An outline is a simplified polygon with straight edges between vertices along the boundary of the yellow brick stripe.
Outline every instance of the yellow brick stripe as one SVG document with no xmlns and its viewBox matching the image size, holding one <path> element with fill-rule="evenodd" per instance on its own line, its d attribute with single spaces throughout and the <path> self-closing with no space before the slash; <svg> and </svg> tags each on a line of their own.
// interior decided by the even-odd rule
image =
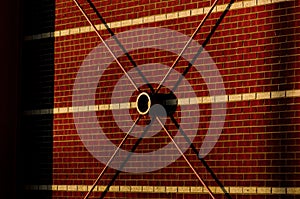
<svg viewBox="0 0 300 199">
<path fill-rule="evenodd" d="M 187 186 L 111 186 L 109 192 L 136 193 L 169 193 L 190 194 L 207 194 L 207 190 L 203 187 Z M 245 187 L 231 186 L 229 187 L 225 187 L 228 193 L 233 194 L 239 194 L 260 195 L 300 195 L 300 187 Z M 82 185 L 30 185 L 26 186 L 26 190 L 47 191 L 79 191 L 85 192 L 89 190 L 92 186 Z M 214 194 L 224 194 L 220 187 L 212 186 L 210 188 Z M 96 192 L 102 192 L 107 186 L 96 186 L 94 190 Z"/>
<path fill-rule="evenodd" d="M 278 91 L 250 93 L 237 94 L 229 95 L 210 96 L 191 98 L 183 98 L 178 100 L 178 104 L 181 105 L 204 104 L 213 103 L 228 102 L 232 102 L 252 100 L 274 99 L 281 98 L 285 98 L 300 97 L 300 89 L 296 90 Z M 31 110 L 25 111 L 25 115 L 35 115 L 56 114 L 60 114 L 77 112 L 98 111 L 108 110 L 121 109 L 135 108 L 135 103 L 121 103 L 119 104 L 105 104 L 88 106 L 68 107 L 64 107 L 49 109 L 45 109 Z"/>
<path fill-rule="evenodd" d="M 119 28 L 123 27 L 143 24 L 156 22 L 168 20 L 173 19 L 178 19 L 186 17 L 202 15 L 207 13 L 210 7 L 203 7 L 205 8 L 200 8 L 181 11 L 163 14 L 149 16 L 138 18 L 112 22 L 107 24 L 111 28 Z M 70 35 L 90 32 L 94 32 L 91 26 L 76 27 L 78 28 L 67 29 L 51 32 L 26 36 L 24 40 L 35 40 L 53 37 L 57 37 Z M 231 9 L 240 9 L 269 4 L 281 2 L 286 2 L 291 0 L 249 0 L 247 1 L 242 1 L 234 3 Z M 217 5 L 213 11 L 214 12 L 222 12 L 226 8 L 227 4 Z M 99 30 L 106 30 L 105 26 L 102 24 L 97 24 L 96 27 Z"/>
</svg>

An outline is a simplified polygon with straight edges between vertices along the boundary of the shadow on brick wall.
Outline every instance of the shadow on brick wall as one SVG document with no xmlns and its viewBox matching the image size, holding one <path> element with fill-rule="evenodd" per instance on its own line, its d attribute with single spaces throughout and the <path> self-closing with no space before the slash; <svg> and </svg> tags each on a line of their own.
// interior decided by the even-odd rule
<svg viewBox="0 0 300 199">
<path fill-rule="evenodd" d="M 272 127 L 267 129 L 267 132 L 272 134 L 267 142 L 268 147 L 270 147 L 269 153 L 267 155 L 266 159 L 270 161 L 270 166 L 266 168 L 267 173 L 270 173 L 270 181 L 267 182 L 266 186 L 285 187 L 290 187 L 297 186 L 295 181 L 297 177 L 293 176 L 293 173 L 296 172 L 298 166 L 294 160 L 295 156 L 295 152 L 289 150 L 294 147 L 295 143 L 294 139 L 296 135 L 295 128 L 295 124 L 293 121 L 293 117 L 295 117 L 297 109 L 293 108 L 293 98 L 280 98 L 272 100 L 273 106 L 269 106 L 269 110 L 272 114 Z M 277 8 L 273 10 L 272 16 L 274 35 L 272 38 L 272 43 L 275 47 L 272 51 L 272 56 L 274 58 L 271 64 L 272 66 L 271 71 L 277 74 L 275 78 L 272 76 L 272 83 L 277 89 L 285 91 L 286 90 L 291 90 L 295 89 L 295 81 L 293 81 L 294 75 L 294 69 L 290 67 L 295 60 L 297 56 L 294 51 L 296 45 L 293 37 L 295 28 L 296 28 L 293 24 L 293 18 L 295 14 L 293 11 L 293 7 L 296 2 L 290 1 L 291 2 L 286 2 L 275 4 Z"/>
<path fill-rule="evenodd" d="M 32 190 L 28 190 L 28 186 L 33 185 L 52 185 L 52 164 L 53 158 L 52 154 L 53 148 L 53 114 L 24 114 L 25 111 L 39 110 L 44 109 L 49 110 L 53 109 L 54 100 L 54 38 L 48 38 L 29 40 L 23 41 L 22 55 L 21 78 L 21 105 L 22 109 L 18 150 L 18 164 L 19 198 L 52 198 L 52 192 L 47 190 L 40 191 Z M 55 8 L 54 1 L 50 0 L 45 0 L 41 1 L 35 0 L 24 1 L 22 9 L 23 11 L 23 36 L 29 36 L 44 33 L 54 32 Z"/>
</svg>

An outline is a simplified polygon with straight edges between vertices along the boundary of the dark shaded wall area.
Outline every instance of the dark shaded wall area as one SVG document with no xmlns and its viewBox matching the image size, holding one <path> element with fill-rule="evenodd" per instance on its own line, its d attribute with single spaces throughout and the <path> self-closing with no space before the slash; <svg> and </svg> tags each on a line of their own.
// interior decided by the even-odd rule
<svg viewBox="0 0 300 199">
<path fill-rule="evenodd" d="M 18 125 L 19 89 L 19 85 L 20 53 L 20 33 L 21 29 L 20 12 L 20 0 L 1 1 L 0 24 L 1 29 L 0 34 L 0 47 L 1 51 L 0 56 L 1 63 L 0 82 L 1 91 L 0 104 L 0 124 L 1 128 L 0 151 L 0 188 L 1 198 L 16 198 L 17 188 L 16 156 L 16 152 Z"/>
</svg>

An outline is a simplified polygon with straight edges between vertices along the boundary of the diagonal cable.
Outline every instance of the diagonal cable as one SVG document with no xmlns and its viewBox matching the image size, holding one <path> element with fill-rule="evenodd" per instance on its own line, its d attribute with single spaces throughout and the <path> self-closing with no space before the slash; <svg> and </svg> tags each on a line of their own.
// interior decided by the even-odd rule
<svg viewBox="0 0 300 199">
<path fill-rule="evenodd" d="M 115 60 L 116 62 L 124 73 L 135 89 L 136 91 L 140 91 L 133 79 L 130 76 L 126 71 L 125 69 L 114 54 L 109 46 L 102 37 L 99 32 L 95 26 L 91 21 L 83 9 L 80 5 L 77 0 L 73 0 L 73 1 L 81 12 L 91 26 L 95 32 L 107 49 L 112 56 Z"/>
<path fill-rule="evenodd" d="M 134 128 L 135 126 L 141 118 L 141 116 L 139 116 L 135 121 L 134 123 L 128 131 L 124 138 L 122 140 L 113 154 L 101 172 L 90 189 L 86 195 L 85 195 L 84 199 L 87 199 L 90 195 L 99 181 L 102 177 L 108 168 L 108 167 L 113 160 L 116 155 L 119 151 L 127 139 Z"/>
<path fill-rule="evenodd" d="M 136 142 L 132 148 L 131 148 L 130 152 L 127 156 L 126 158 L 122 163 L 109 183 L 106 187 L 104 191 L 102 193 L 100 197 L 100 199 L 103 199 L 109 190 L 109 189 L 117 178 L 119 174 L 120 174 L 122 170 L 125 166 L 126 164 L 129 160 L 132 155 L 137 148 L 140 143 L 143 139 L 147 133 L 150 127 L 151 127 L 151 122 L 144 130 L 144 131 L 140 137 Z"/>
<path fill-rule="evenodd" d="M 172 69 L 176 66 L 184 52 L 185 52 L 187 48 L 190 44 L 196 35 L 204 24 L 205 22 L 208 18 L 217 4 L 219 0 L 215 0 L 215 1 L 208 12 L 201 21 L 196 29 L 193 34 L 187 42 L 182 50 L 179 54 L 176 59 L 173 63 L 169 70 L 161 81 L 156 89 L 156 93 L 158 93 L 163 84 L 172 71 Z"/>
<path fill-rule="evenodd" d="M 182 80 L 188 72 L 195 62 L 202 52 L 212 36 L 224 18 L 230 9 L 230 8 L 234 2 L 234 0 L 231 0 L 229 4 L 227 6 L 223 12 L 220 16 L 213 28 L 212 28 L 210 32 L 201 46 L 194 57 L 193 58 L 189 63 L 187 67 L 177 81 L 174 86 L 172 90 L 174 92 L 177 88 L 181 82 Z"/>
<path fill-rule="evenodd" d="M 215 198 L 212 192 L 209 187 L 205 184 L 204 180 L 203 180 L 195 169 L 185 155 L 176 142 L 173 138 L 173 137 L 159 118 L 160 117 L 156 116 L 156 120 L 157 120 L 164 130 L 175 146 L 181 155 L 185 160 L 196 176 L 201 183 L 206 189 L 211 197 L 214 199 L 215 199 Z"/>
<path fill-rule="evenodd" d="M 232 198 L 221 182 L 213 171 L 209 166 L 205 160 L 203 159 L 205 158 L 200 157 L 196 148 L 187 135 L 183 130 L 175 119 L 173 115 L 170 115 L 170 118 L 171 120 L 174 124 L 181 134 L 185 139 L 187 143 L 191 146 L 192 150 L 196 155 L 198 159 L 199 159 L 206 169 L 210 174 L 221 189 L 225 195 L 228 199 L 232 199 Z"/>
<path fill-rule="evenodd" d="M 97 16 L 105 27 L 115 41 L 126 56 L 130 62 L 137 71 L 142 78 L 145 83 L 150 89 L 152 93 L 154 93 L 154 89 L 150 83 L 149 83 L 147 79 L 143 74 L 141 70 L 137 67 L 137 63 L 134 61 L 132 57 L 122 44 L 119 39 L 115 36 L 115 34 L 108 25 L 104 18 L 102 16 L 97 9 L 93 3 L 92 0 L 87 0 L 90 6 L 96 14 Z"/>
</svg>

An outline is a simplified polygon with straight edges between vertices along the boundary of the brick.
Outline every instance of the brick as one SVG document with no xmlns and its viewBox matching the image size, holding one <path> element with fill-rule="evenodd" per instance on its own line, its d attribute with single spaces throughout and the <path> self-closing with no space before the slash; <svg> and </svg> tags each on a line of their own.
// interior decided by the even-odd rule
<svg viewBox="0 0 300 199">
<path fill-rule="evenodd" d="M 210 192 L 216 193 L 216 187 L 214 186 L 209 186 L 209 189 L 212 191 Z M 206 193 L 208 193 L 208 190 L 205 188 L 203 188 L 203 192 Z"/>
<path fill-rule="evenodd" d="M 147 16 L 149 17 L 144 17 L 144 23 L 151 23 L 155 21 L 154 16 Z"/>
<path fill-rule="evenodd" d="M 65 36 L 70 35 L 70 29 L 67 29 L 60 31 L 60 36 Z"/>
<path fill-rule="evenodd" d="M 299 97 L 300 95 L 300 90 L 290 90 L 286 91 L 286 97 Z"/>
<path fill-rule="evenodd" d="M 83 192 L 88 191 L 88 186 L 84 185 L 79 185 L 77 188 L 78 191 L 85 191 Z"/>
<path fill-rule="evenodd" d="M 131 186 L 131 192 L 142 192 L 142 186 Z"/>
<path fill-rule="evenodd" d="M 271 0 L 257 0 L 257 5 L 261 5 L 270 4 L 271 2 Z"/>
<path fill-rule="evenodd" d="M 197 97 L 197 100 L 198 104 L 202 104 L 203 102 L 203 97 Z"/>
<path fill-rule="evenodd" d="M 130 108 L 136 108 L 136 102 L 131 102 L 130 104 Z"/>
<path fill-rule="evenodd" d="M 192 9 L 191 12 L 191 16 L 195 16 L 204 14 L 204 12 L 203 8 L 198 8 L 196 9 Z"/>
<path fill-rule="evenodd" d="M 182 11 L 178 12 L 178 16 L 181 18 L 190 16 L 191 15 L 191 11 L 189 10 L 184 10 L 186 11 Z"/>
<path fill-rule="evenodd" d="M 56 185 L 51 185 L 51 190 L 54 191 L 58 190 L 58 186 Z"/>
<path fill-rule="evenodd" d="M 154 16 L 155 18 L 155 22 L 162 21 L 166 20 L 167 18 L 166 14 L 163 14 Z"/>
<path fill-rule="evenodd" d="M 285 91 L 275 91 L 271 92 L 271 98 L 281 98 L 285 97 Z"/>
<path fill-rule="evenodd" d="M 142 190 L 143 188 L 143 192 L 148 192 L 149 193 L 153 192 L 154 188 L 153 186 L 143 186 Z"/>
<path fill-rule="evenodd" d="M 70 29 L 69 35 L 70 34 L 77 34 L 81 31 L 80 30 L 79 28 L 74 28 Z"/>
<path fill-rule="evenodd" d="M 223 187 L 223 189 L 220 187 L 216 187 L 215 189 L 215 193 L 220 194 L 224 194 L 224 190 L 223 190 L 224 188 L 226 193 L 227 192 L 228 194 L 229 187 Z"/>
<path fill-rule="evenodd" d="M 40 34 L 35 34 L 37 35 L 33 35 L 32 38 L 34 40 L 38 40 L 42 38 L 42 35 Z"/>
<path fill-rule="evenodd" d="M 77 191 L 77 185 L 68 185 L 67 188 L 68 191 Z"/>
<path fill-rule="evenodd" d="M 91 31 L 91 27 L 89 26 L 82 26 L 84 27 L 80 27 L 79 30 L 80 33 L 86 33 Z M 59 34 L 58 36 L 60 36 Z"/>
<path fill-rule="evenodd" d="M 88 108 L 90 107 L 86 106 L 79 106 L 78 108 L 78 112 L 84 112 L 88 111 Z"/>
<path fill-rule="evenodd" d="M 257 5 L 257 0 L 251 0 L 249 1 L 244 1 L 243 3 L 244 7 L 252 7 Z"/>
<path fill-rule="evenodd" d="M 193 97 L 195 98 L 190 98 L 189 101 L 190 104 L 198 104 L 199 102 L 197 97 Z"/>
<path fill-rule="evenodd" d="M 225 4 L 221 5 L 217 5 L 216 8 L 217 12 L 222 12 L 226 9 L 227 5 Z"/>
<path fill-rule="evenodd" d="M 242 99 L 245 100 L 252 100 L 256 99 L 256 93 L 245 93 L 243 94 L 242 95 Z"/>
<path fill-rule="evenodd" d="M 121 22 L 121 24 L 124 28 L 124 26 L 128 26 L 132 25 L 132 20 L 131 19 L 129 20 L 125 20 Z"/>
<path fill-rule="evenodd" d="M 138 25 L 144 23 L 144 18 L 135 18 L 137 19 L 133 19 L 132 22 L 133 25 Z"/>
<path fill-rule="evenodd" d="M 39 190 L 48 190 L 48 186 L 46 185 L 40 185 L 39 188 Z"/>
<path fill-rule="evenodd" d="M 256 194 L 257 190 L 257 188 L 255 187 L 243 187 L 243 193 L 246 194 Z"/>
<path fill-rule="evenodd" d="M 174 186 L 174 187 L 167 186 L 166 189 L 166 193 L 177 193 L 177 187 Z"/>
<path fill-rule="evenodd" d="M 242 0 L 241 2 L 236 2 L 232 5 L 231 9 L 239 9 L 244 7 L 243 4 Z"/>
<path fill-rule="evenodd" d="M 273 4 L 274 3 L 277 3 L 287 1 L 285 0 L 271 0 Z"/>
<path fill-rule="evenodd" d="M 51 32 L 46 32 L 48 33 L 42 33 L 41 36 L 42 39 L 53 37 L 51 36 Z"/>
<path fill-rule="evenodd" d="M 68 108 L 69 107 L 60 107 L 62 108 L 58 108 L 58 113 L 67 113 L 69 111 Z"/>
<path fill-rule="evenodd" d="M 114 192 L 119 192 L 120 191 L 120 187 L 118 186 L 111 186 L 109 189 L 109 191 Z"/>
<path fill-rule="evenodd" d="M 295 194 L 299 195 L 300 193 L 300 188 L 298 187 L 289 187 L 291 188 L 287 188 L 287 194 Z"/>
<path fill-rule="evenodd" d="M 180 187 L 179 185 L 178 189 L 178 193 L 189 193 L 190 191 L 190 187 Z"/>
<path fill-rule="evenodd" d="M 57 190 L 60 191 L 67 191 L 67 186 L 65 185 L 58 185 Z"/>
<path fill-rule="evenodd" d="M 243 192 L 243 187 L 230 187 L 230 193 L 235 194 L 242 194 Z"/>
<path fill-rule="evenodd" d="M 193 187 L 189 188 L 191 189 L 191 193 L 202 193 L 203 192 L 203 188 L 199 186 L 200 187 Z"/>
<path fill-rule="evenodd" d="M 272 191 L 272 194 L 286 194 L 286 188 L 281 188 L 273 187 L 271 191 Z"/>
<path fill-rule="evenodd" d="M 159 193 L 165 193 L 166 191 L 166 187 L 162 186 L 154 186 L 154 192 Z"/>
<path fill-rule="evenodd" d="M 168 13 L 167 15 L 167 19 L 174 19 L 178 18 L 178 12 L 173 12 L 175 13 Z"/>
<path fill-rule="evenodd" d="M 98 105 L 90 105 L 89 107 L 88 105 L 88 110 L 91 111 L 97 111 L 98 109 Z"/>
<path fill-rule="evenodd" d="M 227 102 L 228 100 L 228 96 L 226 95 L 221 95 L 219 96 L 215 96 L 215 102 Z"/>
<path fill-rule="evenodd" d="M 124 23 L 120 21 L 114 21 L 116 22 L 111 22 L 109 25 L 110 28 L 117 28 L 122 27 L 122 26 Z M 101 30 L 104 30 L 105 28 L 104 24 L 102 28 L 101 26 Z M 125 24 L 126 26 L 126 21 Z"/>
<path fill-rule="evenodd" d="M 270 92 L 263 92 L 261 93 L 257 93 L 257 99 L 270 99 Z"/>
<path fill-rule="evenodd" d="M 120 104 L 110 104 L 109 107 L 110 110 L 120 109 Z"/>
<path fill-rule="evenodd" d="M 100 104 L 102 105 L 98 105 L 98 110 L 109 110 L 110 109 L 110 105 L 108 104 Z"/>
<path fill-rule="evenodd" d="M 214 97 L 203 97 L 202 99 L 202 103 L 209 103 L 214 102 Z"/>
<path fill-rule="evenodd" d="M 54 108 L 53 111 L 54 115 L 55 114 L 59 113 L 59 109 L 58 108 Z"/>
<path fill-rule="evenodd" d="M 229 95 L 229 101 L 232 102 L 237 101 L 241 101 L 242 97 L 242 95 L 240 94 L 235 94 L 233 95 Z"/>
<path fill-rule="evenodd" d="M 190 104 L 189 98 L 180 98 L 182 99 L 178 99 L 178 104 L 182 105 L 186 105 Z"/>
<path fill-rule="evenodd" d="M 130 192 L 131 188 L 130 186 L 120 186 L 120 192 Z"/>
<path fill-rule="evenodd" d="M 103 192 L 106 188 L 107 187 L 103 185 L 99 185 L 95 187 L 94 190 L 94 191 Z"/>
<path fill-rule="evenodd" d="M 120 109 L 129 109 L 130 107 L 130 103 L 120 103 L 119 105 Z"/>
</svg>

